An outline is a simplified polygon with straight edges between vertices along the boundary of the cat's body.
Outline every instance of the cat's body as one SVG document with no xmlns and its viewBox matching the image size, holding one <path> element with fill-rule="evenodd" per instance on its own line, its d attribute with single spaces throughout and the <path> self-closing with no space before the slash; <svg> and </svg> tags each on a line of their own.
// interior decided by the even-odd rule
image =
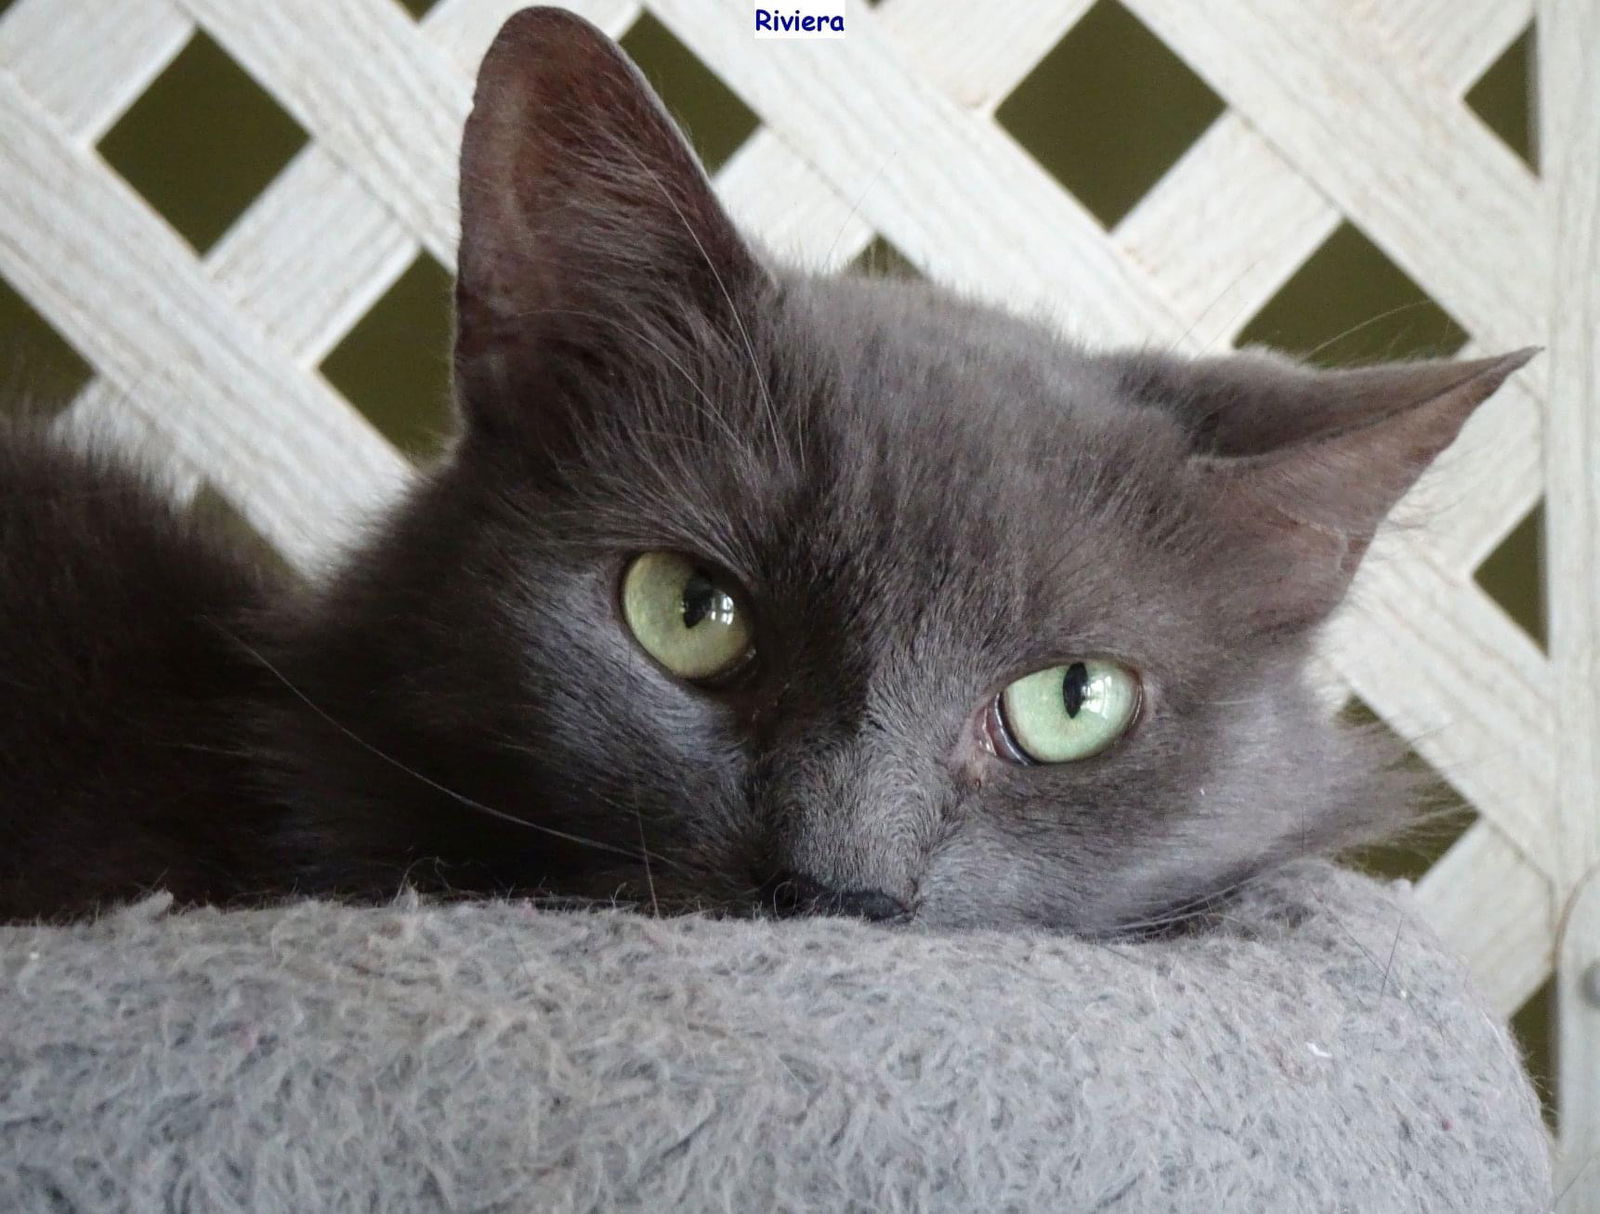
<svg viewBox="0 0 1600 1214">
<path fill-rule="evenodd" d="M 1286 856 L 1343 846 L 1403 820 L 1404 796 L 1373 741 L 1330 723 L 1303 682 L 1308 648 L 1390 505 L 1522 357 L 1323 375 L 1264 358 L 1199 362 L 1083 353 L 1042 329 L 913 285 L 820 280 L 769 269 L 744 249 L 676 135 L 610 44 L 571 16 L 539 10 L 514 18 L 487 59 L 465 148 L 457 380 L 466 425 L 451 453 L 326 586 L 285 587 L 196 535 L 123 477 L 14 436 L 0 450 L 1 652 L 14 679 L 0 742 L 0 918 L 73 911 L 164 883 L 196 900 L 307 890 L 385 897 L 407 879 L 426 888 L 628 899 L 648 905 L 835 910 L 942 925 L 1046 924 L 1099 933 L 1171 916 Z M 704 572 L 753 643 L 714 677 L 675 677 L 642 639 L 626 590 L 643 555 L 666 553 Z M 1007 696 L 1027 675 L 1061 670 L 1075 719 L 1087 663 L 1134 689 L 1115 737 L 1080 760 L 1035 762 L 1015 746 Z M 102 514 L 65 505 L 109 492 L 118 500 Z"/>
<path fill-rule="evenodd" d="M 273 580 L 202 523 L 172 506 L 149 480 L 108 456 L 84 456 L 28 428 L 0 430 L 0 920 L 81 912 L 163 886 L 185 901 L 236 898 L 266 879 L 266 854 L 274 816 L 253 781 L 240 730 L 271 686 L 222 631 L 270 601 Z"/>
</svg>

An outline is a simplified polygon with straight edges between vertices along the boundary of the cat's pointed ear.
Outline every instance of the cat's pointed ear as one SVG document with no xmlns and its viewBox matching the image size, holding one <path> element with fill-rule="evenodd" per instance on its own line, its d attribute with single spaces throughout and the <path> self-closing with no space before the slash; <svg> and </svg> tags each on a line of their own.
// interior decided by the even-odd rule
<svg viewBox="0 0 1600 1214">
<path fill-rule="evenodd" d="M 460 171 L 461 234 L 456 292 L 458 385 L 471 424 L 507 410 L 573 357 L 601 366 L 626 355 L 630 338 L 650 342 L 654 329 L 669 329 L 692 308 L 709 314 L 734 308 L 738 293 L 763 274 L 720 206 L 697 159 L 647 83 L 614 42 L 582 18 L 558 8 L 532 8 L 510 17 L 495 39 L 480 68 L 474 103 L 464 134 Z"/>
<path fill-rule="evenodd" d="M 1190 459 L 1217 521 L 1236 542 L 1251 548 L 1253 615 L 1258 626 L 1303 626 L 1322 618 L 1339 602 L 1379 526 L 1420 475 L 1455 438 L 1473 410 L 1537 352 L 1529 348 L 1503 356 L 1463 362 L 1430 361 L 1346 371 L 1320 372 L 1262 360 L 1223 360 L 1198 368 L 1202 384 L 1189 398 L 1190 405 L 1211 393 L 1197 437 L 1202 449 Z M 1229 374 L 1235 376 L 1231 396 L 1225 383 Z"/>
</svg>

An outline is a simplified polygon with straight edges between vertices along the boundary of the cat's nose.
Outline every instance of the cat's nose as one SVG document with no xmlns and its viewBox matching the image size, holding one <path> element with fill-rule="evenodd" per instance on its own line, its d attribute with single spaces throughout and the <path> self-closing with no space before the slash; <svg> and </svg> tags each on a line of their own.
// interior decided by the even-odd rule
<svg viewBox="0 0 1600 1214">
<path fill-rule="evenodd" d="M 835 890 L 805 875 L 792 872 L 781 872 L 765 882 L 760 895 L 765 905 L 781 918 L 815 915 L 854 917 L 877 922 L 892 922 L 909 918 L 910 910 L 903 902 L 882 891 L 862 889 L 842 891 Z"/>
</svg>

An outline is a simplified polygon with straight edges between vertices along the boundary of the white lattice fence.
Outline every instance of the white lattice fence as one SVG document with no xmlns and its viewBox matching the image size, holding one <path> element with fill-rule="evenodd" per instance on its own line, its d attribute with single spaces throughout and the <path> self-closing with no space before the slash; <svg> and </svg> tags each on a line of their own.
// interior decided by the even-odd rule
<svg viewBox="0 0 1600 1214">
<path fill-rule="evenodd" d="M 720 172 L 719 188 L 735 215 L 772 245 L 815 265 L 844 265 L 881 233 L 932 277 L 1009 306 L 1064 315 L 1089 340 L 1209 351 L 1227 345 L 1345 218 L 1353 221 L 1490 353 L 1538 342 L 1549 350 L 1476 417 L 1449 459 L 1420 491 L 1445 508 L 1427 534 L 1390 533 L 1327 641 L 1327 664 L 1457 786 L 1481 818 L 1420 883 L 1424 906 L 1508 1014 L 1556 971 L 1566 1209 L 1600 1211 L 1600 1165 L 1579 1178 L 1600 1145 L 1600 988 L 1600 886 L 1600 153 L 1600 0 L 1546 0 L 1538 6 L 1542 179 L 1497 141 L 1461 100 L 1466 89 L 1536 15 L 1531 0 L 1123 0 L 1226 101 L 1227 111 L 1109 234 L 993 120 L 998 105 L 1088 10 L 1092 0 L 892 0 L 854 7 L 845 41 L 755 42 L 743 0 L 652 0 L 649 9 L 754 109 L 763 125 Z M 295 562 L 314 563 L 336 519 L 393 495 L 407 465 L 314 369 L 419 253 L 453 262 L 455 153 L 477 59 L 518 0 L 440 0 L 419 24 L 388 0 L 14 0 L 0 25 L 0 273 L 91 361 L 98 374 L 69 414 L 167 447 L 195 479 L 214 483 Z M 94 145 L 200 26 L 296 118 L 313 139 L 202 261 L 98 155 Z M 1543 494 L 1547 504 L 1550 648 L 1548 658 L 1477 587 L 1474 568 Z M 619 36 L 642 11 L 627 0 L 587 0 L 569 5 Z"/>
</svg>

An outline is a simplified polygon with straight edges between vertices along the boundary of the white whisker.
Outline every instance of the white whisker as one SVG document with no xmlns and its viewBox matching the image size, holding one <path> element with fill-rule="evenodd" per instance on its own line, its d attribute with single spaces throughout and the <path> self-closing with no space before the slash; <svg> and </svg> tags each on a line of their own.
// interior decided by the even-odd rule
<svg viewBox="0 0 1600 1214">
<path fill-rule="evenodd" d="M 227 638 L 246 652 L 281 683 L 292 694 L 321 719 L 355 744 L 405 774 L 466 807 L 490 817 L 568 842 L 622 856 L 634 862 L 642 858 L 629 850 L 530 821 L 491 807 L 455 791 L 411 767 L 366 740 L 340 722 L 319 706 L 258 650 L 245 641 L 218 626 Z"/>
</svg>

